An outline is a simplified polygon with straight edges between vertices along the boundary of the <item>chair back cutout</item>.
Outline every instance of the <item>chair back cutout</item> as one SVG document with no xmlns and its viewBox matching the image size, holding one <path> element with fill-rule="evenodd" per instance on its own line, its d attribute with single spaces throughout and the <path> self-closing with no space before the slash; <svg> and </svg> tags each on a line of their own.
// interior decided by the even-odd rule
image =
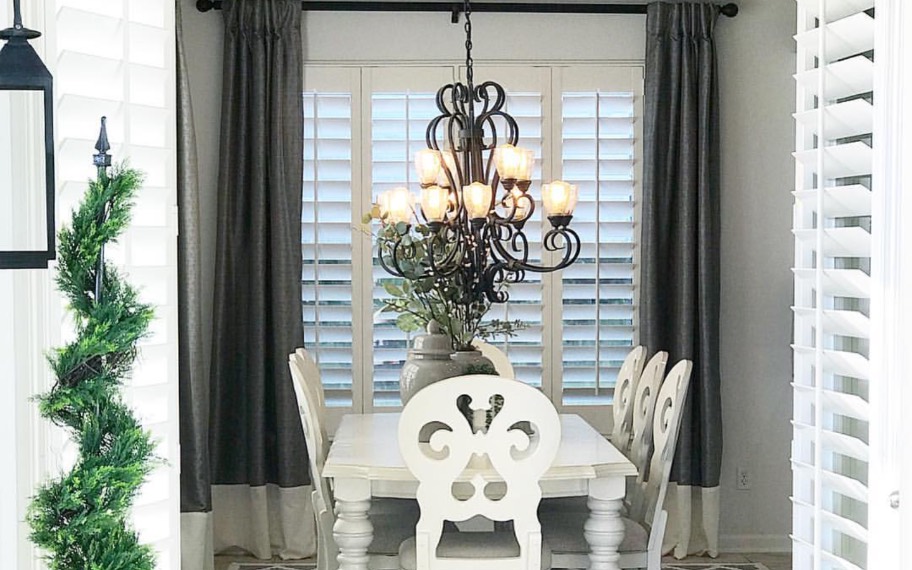
<svg viewBox="0 0 912 570">
<path fill-rule="evenodd" d="M 419 482 L 417 496 L 421 514 L 416 530 L 417 570 L 444 568 L 466 568 L 466 562 L 450 558 L 437 558 L 437 549 L 444 521 L 465 521 L 479 514 L 493 521 L 512 521 L 519 548 L 519 557 L 488 560 L 478 567 L 495 568 L 539 569 L 541 553 L 541 536 L 537 510 L 541 497 L 539 480 L 552 464 L 561 440 L 561 428 L 558 414 L 549 399 L 537 389 L 516 380 L 486 375 L 470 375 L 447 379 L 430 385 L 413 396 L 402 412 L 398 432 L 400 450 L 407 466 Z M 494 415 L 490 425 L 475 432 L 456 404 L 462 398 L 468 398 L 470 408 L 477 414 L 489 410 L 495 401 L 502 401 L 502 406 Z M 430 438 L 422 437 L 430 431 Z"/>
<path fill-rule="evenodd" d="M 649 462 L 652 451 L 652 439 L 653 419 L 655 408 L 655 402 L 664 377 L 668 356 L 668 352 L 660 351 L 653 356 L 645 365 L 635 393 L 633 404 L 633 432 L 628 457 L 638 469 L 638 482 L 644 481 L 648 475 Z"/>
</svg>

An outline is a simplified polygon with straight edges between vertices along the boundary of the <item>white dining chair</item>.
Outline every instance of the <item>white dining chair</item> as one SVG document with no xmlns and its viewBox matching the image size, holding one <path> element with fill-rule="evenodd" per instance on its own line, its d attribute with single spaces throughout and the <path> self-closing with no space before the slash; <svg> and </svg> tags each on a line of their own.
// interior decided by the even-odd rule
<svg viewBox="0 0 912 570">
<path fill-rule="evenodd" d="M 336 519 L 331 485 L 328 479 L 322 476 L 329 445 L 325 427 L 325 401 L 318 367 L 302 348 L 289 356 L 289 367 L 292 377 L 307 448 L 313 487 L 312 499 L 317 529 L 317 570 L 333 570 L 339 567 L 337 559 L 339 551 L 331 532 Z M 372 502 L 369 516 L 374 528 L 374 538 L 368 550 L 370 570 L 393 570 L 399 568 L 398 551 L 400 543 L 413 534 L 418 517 L 417 501 L 400 499 L 377 499 Z"/>
<path fill-rule="evenodd" d="M 637 479 L 640 483 L 646 479 L 653 447 L 652 430 L 656 399 L 665 374 L 668 356 L 668 352 L 660 351 L 655 354 L 645 365 L 636 389 L 632 405 L 633 409 L 632 436 L 627 456 L 637 468 L 639 474 Z"/>
<path fill-rule="evenodd" d="M 619 548 L 620 558 L 618 563 L 621 568 L 643 568 L 649 570 L 661 570 L 661 551 L 668 514 L 663 508 L 682 417 L 682 413 L 692 371 L 692 362 L 683 359 L 669 372 L 655 400 L 656 404 L 651 433 L 656 452 L 652 455 L 649 478 L 637 484 L 630 490 L 626 499 L 628 514 L 622 518 L 625 529 L 625 536 Z M 567 569 L 584 569 L 589 567 L 588 553 L 589 548 L 584 536 L 584 526 L 589 514 L 573 510 L 553 510 L 542 516 L 542 534 L 552 549 L 552 568 Z"/>
<path fill-rule="evenodd" d="M 561 427 L 558 415 L 551 401 L 537 389 L 516 380 L 489 375 L 471 375 L 446 379 L 422 389 L 406 405 L 401 416 L 398 431 L 400 451 L 409 470 L 418 480 L 417 498 L 422 511 L 414 536 L 403 542 L 398 554 L 403 570 L 464 570 L 471 568 L 490 570 L 536 570 L 549 567 L 550 555 L 543 547 L 537 509 L 541 496 L 539 480 L 554 460 L 561 440 Z M 490 409 L 498 395 L 504 402 L 488 426 L 475 432 L 457 405 L 459 398 L 468 397 L 471 409 L 478 414 Z M 496 522 L 513 524 L 491 532 L 443 532 L 444 523 L 465 521 L 480 515 Z"/>
<path fill-rule="evenodd" d="M 507 378 L 515 378 L 515 371 L 508 357 L 501 349 L 494 345 L 479 339 L 474 339 L 471 344 L 476 348 L 486 357 L 491 361 L 498 375 Z"/>
<path fill-rule="evenodd" d="M 633 428 L 633 408 L 632 404 L 645 362 L 646 349 L 642 346 L 636 346 L 627 355 L 617 375 L 614 392 L 613 405 L 613 426 L 611 437 L 612 444 L 626 455 L 629 451 Z"/>
</svg>

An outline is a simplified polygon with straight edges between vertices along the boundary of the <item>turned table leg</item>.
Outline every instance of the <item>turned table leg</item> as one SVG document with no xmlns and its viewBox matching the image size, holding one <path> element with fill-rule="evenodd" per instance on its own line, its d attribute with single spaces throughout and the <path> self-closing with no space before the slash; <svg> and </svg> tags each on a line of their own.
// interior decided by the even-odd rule
<svg viewBox="0 0 912 570">
<path fill-rule="evenodd" d="M 621 516 L 625 486 L 624 477 L 594 479 L 590 481 L 588 504 L 590 513 L 584 527 L 584 536 L 590 548 L 590 570 L 619 570 L 619 555 L 618 548 L 623 541 L 625 528 Z"/>
<path fill-rule="evenodd" d="M 368 548 L 373 538 L 373 527 L 368 517 L 371 496 L 369 481 L 356 479 L 336 479 L 335 484 L 336 514 L 336 520 L 333 527 L 333 535 L 339 550 L 338 561 L 340 570 L 367 570 L 369 561 Z"/>
</svg>

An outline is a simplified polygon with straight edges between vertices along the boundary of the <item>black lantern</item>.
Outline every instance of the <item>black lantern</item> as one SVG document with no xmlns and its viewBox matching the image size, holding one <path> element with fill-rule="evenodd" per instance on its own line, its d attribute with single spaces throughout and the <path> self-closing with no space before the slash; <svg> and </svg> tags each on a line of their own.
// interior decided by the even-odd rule
<svg viewBox="0 0 912 570">
<path fill-rule="evenodd" d="M 20 0 L 14 0 L 14 20 L 13 27 L 0 31 L 0 39 L 7 41 L 0 51 L 0 96 L 9 102 L 10 147 L 11 171 L 0 173 L 7 180 L 2 180 L 19 199 L 22 192 L 33 192 L 35 198 L 40 198 L 40 191 L 44 189 L 44 211 L 33 215 L 43 219 L 44 227 L 33 235 L 23 235 L 14 225 L 13 231 L 0 234 L 0 269 L 46 268 L 49 261 L 55 258 L 55 234 L 53 105 L 52 76 L 28 41 L 40 36 L 40 32 L 24 28 L 21 19 Z M 44 153 L 33 153 L 39 160 L 43 155 L 43 170 L 38 159 L 36 165 L 28 165 L 33 161 L 17 159 L 15 153 L 29 145 L 30 138 L 39 143 L 41 137 L 31 137 L 30 125 L 15 125 L 12 120 L 27 115 L 23 112 L 30 104 L 43 109 L 43 133 Z M 14 208 L 9 217 L 18 222 L 31 211 L 19 212 Z M 36 171 L 23 174 L 18 168 Z M 26 203 L 39 203 L 26 197 Z M 21 128 L 29 133 L 21 133 Z M 33 220 L 40 224 L 42 220 Z"/>
</svg>

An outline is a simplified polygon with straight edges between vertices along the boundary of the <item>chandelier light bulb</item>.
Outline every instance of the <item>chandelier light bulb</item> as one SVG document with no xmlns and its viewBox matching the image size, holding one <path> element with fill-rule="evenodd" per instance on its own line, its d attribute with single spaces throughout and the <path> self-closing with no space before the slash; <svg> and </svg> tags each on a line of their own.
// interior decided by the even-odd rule
<svg viewBox="0 0 912 570">
<path fill-rule="evenodd" d="M 450 191 L 437 185 L 433 185 L 422 189 L 421 194 L 421 207 L 423 215 L 428 222 L 442 222 L 446 216 L 447 211 L 450 203 Z"/>
<path fill-rule="evenodd" d="M 410 191 L 404 187 L 397 187 L 384 193 L 388 195 L 387 202 L 388 206 L 388 217 L 387 221 L 394 224 L 402 222 L 410 224 L 413 207 L 413 197 Z M 383 195 L 381 195 L 381 213 L 383 208 L 382 203 L 383 199 Z"/>
<path fill-rule="evenodd" d="M 486 218 L 490 211 L 493 192 L 491 186 L 478 182 L 473 182 L 471 185 L 463 187 L 463 199 L 469 218 L 473 220 L 477 220 Z"/>
<path fill-rule="evenodd" d="M 567 216 L 572 215 L 578 200 L 578 187 L 574 185 L 558 180 L 542 186 L 542 199 L 547 216 Z"/>
<path fill-rule="evenodd" d="M 441 169 L 441 157 L 439 152 L 431 149 L 424 149 L 419 151 L 415 155 L 415 164 L 422 186 L 426 186 L 434 184 L 438 179 Z"/>
<path fill-rule="evenodd" d="M 502 180 L 517 180 L 522 160 L 522 149 L 518 148 L 511 144 L 507 143 L 497 147 L 495 153 L 495 165 L 499 175 Z"/>
</svg>

